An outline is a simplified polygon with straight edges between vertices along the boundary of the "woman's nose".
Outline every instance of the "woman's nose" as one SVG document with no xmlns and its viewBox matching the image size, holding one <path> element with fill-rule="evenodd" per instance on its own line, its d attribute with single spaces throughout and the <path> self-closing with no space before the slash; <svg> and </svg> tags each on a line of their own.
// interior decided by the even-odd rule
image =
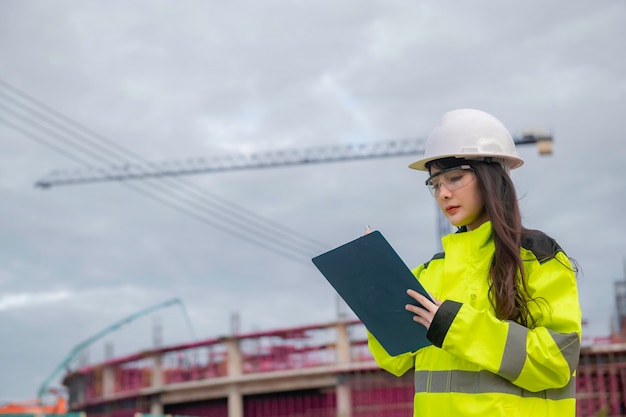
<svg viewBox="0 0 626 417">
<path fill-rule="evenodd" d="M 438 194 L 439 198 L 445 199 L 449 199 L 451 195 L 451 193 L 450 191 L 445 184 L 446 183 L 442 183 L 439 185 Z"/>
</svg>

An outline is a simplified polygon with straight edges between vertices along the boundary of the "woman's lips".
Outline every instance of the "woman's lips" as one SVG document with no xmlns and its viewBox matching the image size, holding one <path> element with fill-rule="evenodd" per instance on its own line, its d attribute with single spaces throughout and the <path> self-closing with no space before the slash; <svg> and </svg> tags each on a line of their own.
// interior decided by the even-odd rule
<svg viewBox="0 0 626 417">
<path fill-rule="evenodd" d="M 459 208 L 459 206 L 448 206 L 450 207 L 446 207 L 445 210 L 447 214 L 454 214 Z"/>
</svg>

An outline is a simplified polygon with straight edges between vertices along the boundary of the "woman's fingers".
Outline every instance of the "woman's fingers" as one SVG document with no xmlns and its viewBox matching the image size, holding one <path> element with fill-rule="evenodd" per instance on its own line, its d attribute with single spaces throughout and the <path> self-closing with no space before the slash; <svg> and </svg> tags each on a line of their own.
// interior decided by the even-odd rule
<svg viewBox="0 0 626 417">
<path fill-rule="evenodd" d="M 441 301 L 436 298 L 429 292 L 430 293 L 428 293 L 430 297 L 437 306 L 441 305 Z"/>
<path fill-rule="evenodd" d="M 426 309 L 431 310 L 432 307 L 436 307 L 437 305 L 424 296 L 418 292 L 411 289 L 409 289 L 408 291 L 407 289 L 407 294 L 414 299 L 422 306 Z"/>
<path fill-rule="evenodd" d="M 428 329 L 429 328 L 441 302 L 433 297 L 433 301 L 429 300 L 429 299 L 416 291 L 409 289 L 406 293 L 420 304 L 420 306 L 409 304 L 405 305 L 406 310 L 414 314 L 413 320 L 423 325 Z"/>
</svg>

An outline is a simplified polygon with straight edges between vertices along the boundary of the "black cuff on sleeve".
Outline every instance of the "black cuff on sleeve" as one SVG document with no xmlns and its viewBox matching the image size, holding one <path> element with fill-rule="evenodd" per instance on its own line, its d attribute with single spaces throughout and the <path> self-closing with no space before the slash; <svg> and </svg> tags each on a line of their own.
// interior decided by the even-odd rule
<svg viewBox="0 0 626 417">
<path fill-rule="evenodd" d="M 427 332 L 427 338 L 436 346 L 440 348 L 442 347 L 445 337 L 453 321 L 461 307 L 462 303 L 449 300 L 445 300 L 439 307 Z"/>
</svg>

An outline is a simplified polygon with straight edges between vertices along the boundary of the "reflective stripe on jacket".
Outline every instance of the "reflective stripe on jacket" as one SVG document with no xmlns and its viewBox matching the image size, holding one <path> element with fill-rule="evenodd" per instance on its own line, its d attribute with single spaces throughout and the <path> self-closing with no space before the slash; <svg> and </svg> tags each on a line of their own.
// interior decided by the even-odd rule
<svg viewBox="0 0 626 417">
<path fill-rule="evenodd" d="M 418 351 L 391 357 L 372 335 L 368 334 L 370 350 L 380 367 L 395 375 L 401 375 L 415 368 L 414 416 L 505 416 L 562 417 L 575 416 L 575 371 L 580 355 L 581 315 L 575 274 L 568 258 L 553 239 L 538 231 L 528 232 L 523 239 L 521 253 L 524 264 L 529 294 L 536 302 L 529 303 L 529 310 L 538 323 L 531 330 L 515 322 L 497 319 L 488 299 L 489 282 L 488 271 L 494 252 L 491 223 L 487 222 L 476 229 L 443 237 L 444 252 L 433 257 L 429 262 L 414 269 L 413 273 L 434 297 L 443 301 L 427 334 L 433 344 Z"/>
</svg>

